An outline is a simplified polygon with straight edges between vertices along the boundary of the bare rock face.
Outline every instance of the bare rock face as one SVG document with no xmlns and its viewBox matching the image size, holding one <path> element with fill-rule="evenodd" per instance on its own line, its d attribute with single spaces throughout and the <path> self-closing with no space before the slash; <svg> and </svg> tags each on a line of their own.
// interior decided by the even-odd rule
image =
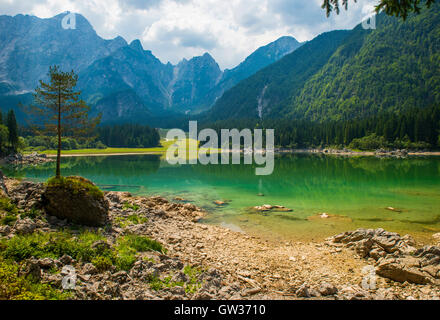
<svg viewBox="0 0 440 320">
<path fill-rule="evenodd" d="M 102 192 L 89 180 L 79 177 L 68 177 L 50 181 L 49 182 L 43 194 L 43 206 L 47 214 L 54 216 L 60 219 L 67 219 L 68 221 L 82 225 L 97 227 L 104 226 L 108 220 L 109 205 Z"/>
<path fill-rule="evenodd" d="M 378 275 L 399 282 L 406 282 L 420 284 L 440 284 L 440 248 L 435 246 L 428 246 L 418 250 L 414 246 L 415 244 L 413 239 L 407 235 L 402 237 L 396 233 L 388 232 L 382 229 L 373 230 L 371 229 L 359 229 L 357 230 L 340 234 L 328 239 L 330 243 L 341 244 L 353 249 L 363 258 L 373 258 L 376 262 L 376 271 Z"/>
</svg>

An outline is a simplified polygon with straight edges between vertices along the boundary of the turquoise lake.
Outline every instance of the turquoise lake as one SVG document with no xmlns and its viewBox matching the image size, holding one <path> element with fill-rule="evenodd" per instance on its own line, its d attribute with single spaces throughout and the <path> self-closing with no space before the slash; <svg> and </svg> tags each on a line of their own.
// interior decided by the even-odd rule
<svg viewBox="0 0 440 320">
<path fill-rule="evenodd" d="M 382 228 L 404 234 L 409 233 L 419 240 L 428 241 L 432 234 L 440 231 L 440 157 L 411 157 L 404 159 L 365 157 L 342 157 L 302 154 L 276 156 L 274 173 L 269 176 L 255 176 L 255 165 L 190 165 L 172 166 L 158 156 L 140 155 L 133 156 L 75 157 L 62 159 L 62 172 L 63 176 L 80 175 L 93 181 L 106 191 L 128 191 L 135 195 L 161 195 L 172 200 L 177 196 L 206 209 L 208 213 L 203 222 L 220 225 L 272 240 L 296 239 L 319 241 L 333 234 L 358 228 Z M 5 175 L 39 181 L 44 181 L 54 174 L 54 162 L 35 167 L 20 168 L 2 167 Z M 280 205 L 290 208 L 293 212 L 256 212 L 250 208 L 265 204 Z M 214 204 L 214 200 L 229 201 L 225 207 L 219 207 Z M 331 217 L 327 219 L 319 218 L 322 213 L 326 213 Z M 392 207 L 400 212 L 390 211 L 387 207 Z"/>
</svg>

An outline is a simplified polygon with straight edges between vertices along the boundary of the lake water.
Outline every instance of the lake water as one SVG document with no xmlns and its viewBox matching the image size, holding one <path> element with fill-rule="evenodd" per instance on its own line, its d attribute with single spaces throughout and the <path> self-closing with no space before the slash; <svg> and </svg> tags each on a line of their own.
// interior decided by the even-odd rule
<svg viewBox="0 0 440 320">
<path fill-rule="evenodd" d="M 373 157 L 341 157 L 318 155 L 296 154 L 277 156 L 274 173 L 270 176 L 255 176 L 255 166 L 243 165 L 193 165 L 171 166 L 157 156 L 130 156 L 62 158 L 62 172 L 64 176 L 81 175 L 97 183 L 103 190 L 128 191 L 136 195 L 162 195 L 172 200 L 178 196 L 206 209 L 209 213 L 203 222 L 221 225 L 274 240 L 292 239 L 299 240 L 321 240 L 328 236 L 361 227 L 370 228 L 381 228 L 401 233 L 410 233 L 419 240 L 427 241 L 434 232 L 440 232 L 440 157 L 413 157 L 405 159 L 381 159 Z M 54 174 L 55 163 L 49 163 L 41 166 L 17 169 L 3 168 L 5 175 L 43 181 Z M 280 205 L 290 208 L 293 212 L 255 212 L 249 208 L 265 204 Z M 214 204 L 215 200 L 229 201 L 225 207 L 219 207 Z M 318 216 L 326 212 L 331 218 L 323 219 Z M 387 207 L 392 207 L 402 212 L 389 211 Z"/>
</svg>

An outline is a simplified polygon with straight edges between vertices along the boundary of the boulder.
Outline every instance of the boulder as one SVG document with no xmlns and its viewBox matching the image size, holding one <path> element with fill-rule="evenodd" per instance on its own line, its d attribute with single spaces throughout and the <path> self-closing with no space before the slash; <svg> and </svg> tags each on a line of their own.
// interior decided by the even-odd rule
<svg viewBox="0 0 440 320">
<path fill-rule="evenodd" d="M 379 261 L 376 270 L 377 274 L 381 276 L 401 283 L 406 282 L 418 284 L 427 284 L 432 282 L 432 277 L 426 272 L 422 271 L 419 267 L 418 259 L 410 258 L 389 258 L 387 259 L 383 259 Z"/>
<path fill-rule="evenodd" d="M 31 219 L 28 218 L 24 219 L 20 219 L 15 223 L 14 228 L 17 234 L 26 235 L 26 234 L 30 234 L 34 232 L 37 226 L 35 222 Z"/>
<path fill-rule="evenodd" d="M 43 206 L 47 214 L 54 216 L 60 219 L 67 219 L 68 221 L 82 225 L 97 227 L 104 226 L 108 220 L 109 205 L 102 192 L 90 181 L 81 177 L 66 177 L 68 178 L 51 179 L 48 183 L 42 197 L 43 202 Z"/>
</svg>

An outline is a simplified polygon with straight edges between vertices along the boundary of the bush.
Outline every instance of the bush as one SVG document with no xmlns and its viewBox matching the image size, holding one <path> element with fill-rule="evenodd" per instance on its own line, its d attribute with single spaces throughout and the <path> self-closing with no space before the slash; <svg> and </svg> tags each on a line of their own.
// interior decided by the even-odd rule
<svg viewBox="0 0 440 320">
<path fill-rule="evenodd" d="M 371 134 L 371 135 L 363 137 L 364 138 L 355 139 L 350 143 L 349 147 L 352 149 L 356 149 L 366 151 L 372 150 L 376 150 L 382 148 L 387 148 L 388 144 L 385 138 L 381 136 L 377 136 L 376 134 Z"/>
</svg>

